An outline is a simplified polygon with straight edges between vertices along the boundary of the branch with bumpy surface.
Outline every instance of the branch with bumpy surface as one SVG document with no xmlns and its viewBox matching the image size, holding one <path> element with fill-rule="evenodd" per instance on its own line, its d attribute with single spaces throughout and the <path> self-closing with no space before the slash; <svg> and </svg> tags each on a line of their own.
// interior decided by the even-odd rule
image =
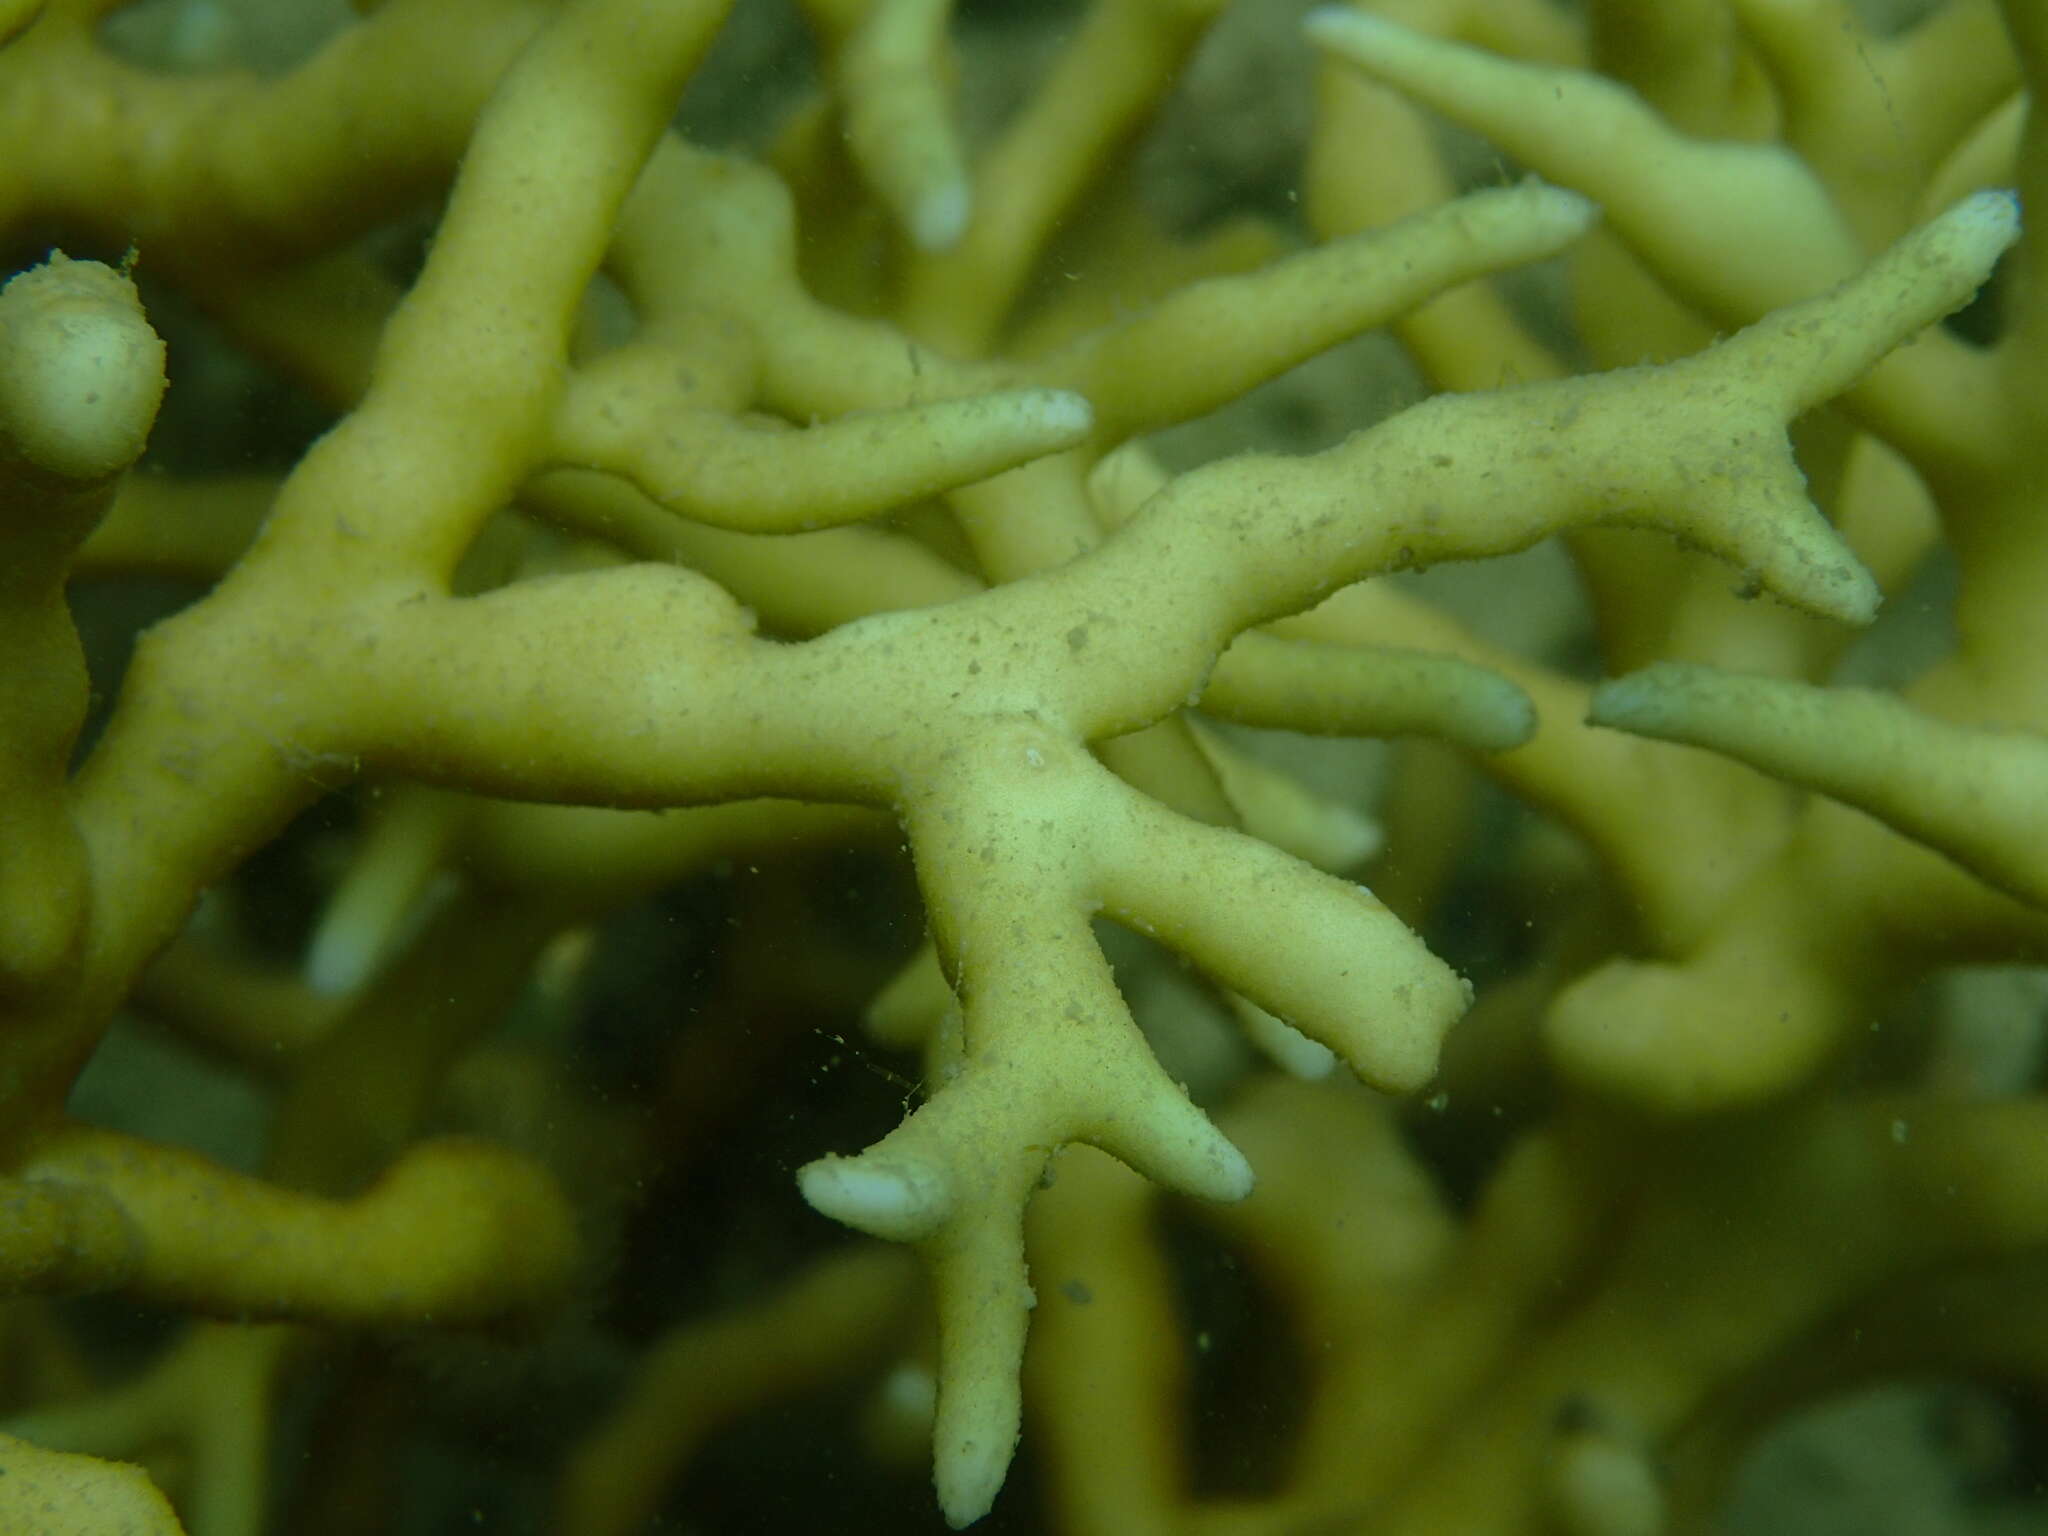
<svg viewBox="0 0 2048 1536">
<path fill-rule="evenodd" d="M 1589 520 L 1664 527 L 1731 560 L 1787 601 L 1840 619 L 1867 620 L 1875 604 L 1867 576 L 1804 498 L 1783 424 L 1843 388 L 1893 346 L 1967 299 L 2017 231 L 2013 200 L 1995 193 L 1967 201 L 1830 294 L 1778 313 L 1699 357 L 1659 368 L 1431 402 L 1312 460 L 1236 459 L 1183 477 L 1099 550 L 1055 572 L 944 608 L 863 621 L 812 647 L 837 660 L 795 697 L 831 682 L 881 705 L 853 680 L 891 678 L 892 718 L 869 742 L 890 760 L 944 962 L 964 1009 L 958 1050 L 932 1100 L 874 1148 L 804 1169 L 804 1193 L 818 1208 L 874 1235 L 919 1243 L 934 1271 L 943 1341 L 935 1466 L 942 1506 L 957 1525 L 979 1518 L 998 1489 L 1021 1422 L 1016 1380 L 1032 1298 L 1023 1254 L 1022 1209 L 1059 1144 L 1091 1141 L 1168 1186 L 1213 1199 L 1247 1191 L 1249 1168 L 1148 1056 L 1087 927 L 1100 914 L 1154 934 L 1387 1089 L 1413 1090 L 1431 1075 L 1438 1041 L 1466 1004 L 1464 985 L 1365 893 L 1238 835 L 1188 824 L 1119 783 L 1081 749 L 1086 742 L 1161 714 L 1237 630 L 1377 570 L 1506 552 Z M 1153 603 L 1135 612 L 1115 599 L 1140 573 Z"/>
</svg>

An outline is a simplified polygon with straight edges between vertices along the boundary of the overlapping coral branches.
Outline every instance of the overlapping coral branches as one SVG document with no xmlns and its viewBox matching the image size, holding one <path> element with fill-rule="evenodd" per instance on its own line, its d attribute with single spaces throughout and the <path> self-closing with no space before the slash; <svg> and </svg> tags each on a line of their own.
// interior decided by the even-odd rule
<svg viewBox="0 0 2048 1536">
<path fill-rule="evenodd" d="M 735 850 L 903 834 L 931 940 L 876 1008 L 877 1034 L 925 1052 L 899 1126 L 850 1156 L 813 1141 L 797 1180 L 815 1210 L 919 1255 L 937 1339 L 928 1416 L 940 1509 L 958 1526 L 992 1507 L 1033 1404 L 1060 1515 L 1074 1530 L 1281 1529 L 1309 1520 L 1431 1531 L 1655 1531 L 1700 1509 L 1733 1437 L 1729 1406 L 1799 1373 L 1857 1308 L 1912 1307 L 1936 1271 L 2037 1257 L 2048 1235 L 2038 1099 L 1829 1098 L 1815 1084 L 1878 996 L 1954 960 L 2039 958 L 2040 594 L 2037 251 L 2008 258 L 2005 332 L 1988 348 L 1941 330 L 2012 247 L 2040 159 L 2033 119 L 2004 104 L 2041 62 L 2035 12 L 1961 1 L 1882 43 L 1827 2 L 1590 6 L 1583 27 L 1537 3 L 1330 8 L 1307 25 L 1329 62 L 1306 182 L 1317 244 L 1254 262 L 1220 237 L 1128 311 L 1030 290 L 1052 244 L 1109 289 L 1188 260 L 1086 208 L 1210 18 L 1208 4 L 1100 0 L 1028 107 L 977 157 L 952 129 L 948 8 L 923 0 L 811 4 L 829 87 L 763 164 L 689 144 L 669 119 L 726 16 L 719 0 L 389 1 L 274 82 L 119 63 L 97 32 L 108 3 L 14 8 L 0 59 L 0 227 L 124 247 L 339 413 L 276 483 L 122 485 L 162 393 L 162 355 L 125 273 L 55 255 L 0 296 L 0 534 L 10 541 L 0 684 L 0 1281 L 13 1291 L 116 1291 L 194 1313 L 327 1326 L 533 1326 L 600 1268 L 621 1188 L 689 1155 L 662 1113 L 750 1070 L 732 1040 L 689 1051 L 604 1157 L 560 1081 L 499 1061 L 500 1112 L 552 1155 L 424 1131 L 531 979 L 573 971 L 602 918 Z M 1442 1077 L 1456 1115 L 1517 1079 L 1530 1109 L 1461 1226 L 1365 1089 L 1252 1083 L 1214 1120 L 1140 1029 L 1094 924 L 1106 918 L 1193 962 L 1278 1061 L 1405 1095 L 1428 1085 L 1472 988 L 1354 876 L 1371 832 L 1188 711 L 1260 728 L 1445 737 L 1580 837 L 1619 924 L 1545 915 L 1539 964 L 1489 996 Z M 764 1397 L 911 1349 L 905 1265 L 856 1247 L 734 1318 L 677 1332 L 572 1460 L 560 1518 L 577 1533 L 625 1529 L 710 1423 Z M 1079 1142 L 1175 1193 L 1242 1205 L 1204 1220 L 1256 1250 L 1314 1352 L 1302 1445 L 1271 1499 L 1201 1500 L 1179 1466 L 1173 1309 L 1143 1186 Z M 137 1383 L 19 1420 L 30 1441 L 102 1456 L 189 1434 L 201 1536 L 259 1525 L 267 1406 L 306 1332 L 199 1328 Z M 129 998 L 271 1077 L 277 1113 L 258 1177 L 72 1117 L 66 1096 Z M 1385 326 L 1444 392 L 1315 454 L 1246 454 L 1164 476 L 1140 439 L 1210 412 L 1344 339 Z M 362 783 L 383 799 L 295 984 L 259 978 L 187 925 L 196 904 L 326 793 Z M 1595 689 L 1487 648 L 1383 578 L 1527 549 L 1569 541 L 1615 681 Z M 1826 688 L 1845 625 L 1864 625 L 1939 535 L 1956 556 L 1958 649 L 1896 699 Z M 90 686 L 65 582 L 134 566 L 203 572 L 209 590 L 138 637 L 106 721 L 80 753 Z M 1575 374 L 1482 279 L 1575 252 L 1589 370 Z M 113 1474 L 0 1439 L 0 1514 L 26 1487 L 168 1518 Z M 1459 120 L 1547 178 L 1453 195 L 1409 101 Z M 448 202 L 403 284 L 356 240 L 445 182 Z M 1898 141 L 1886 175 L 1856 150 L 1876 131 Z M 1708 745 L 1773 780 L 1648 739 Z M 1452 835 L 1395 815 L 1394 842 Z M 753 995 L 790 984 L 755 955 Z"/>
</svg>

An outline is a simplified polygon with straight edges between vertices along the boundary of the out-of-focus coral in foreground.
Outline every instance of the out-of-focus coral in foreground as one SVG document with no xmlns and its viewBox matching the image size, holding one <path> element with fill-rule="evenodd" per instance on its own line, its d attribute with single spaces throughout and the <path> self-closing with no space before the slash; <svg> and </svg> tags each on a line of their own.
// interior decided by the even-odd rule
<svg viewBox="0 0 2048 1536">
<path fill-rule="evenodd" d="M 876 0 L 396 0 L 355 8 L 0 2 L 0 539 L 0 1530 L 43 1533 L 867 1531 L 952 1523 L 1060 1532 L 1648 1536 L 1709 1528 L 1756 1439 L 1809 1405 L 1877 1384 L 1940 1382 L 1980 1448 L 1962 1481 L 1989 1517 L 2022 1519 L 2048 1366 L 2048 1135 L 2037 994 L 1987 978 L 2048 959 L 2048 272 L 2020 214 L 2048 203 L 2048 141 L 2028 89 L 2048 68 L 2048 12 L 2030 0 L 1958 0 L 1888 16 L 1838 0 L 1396 0 L 1353 6 L 1126 0 L 1045 9 Z"/>
</svg>

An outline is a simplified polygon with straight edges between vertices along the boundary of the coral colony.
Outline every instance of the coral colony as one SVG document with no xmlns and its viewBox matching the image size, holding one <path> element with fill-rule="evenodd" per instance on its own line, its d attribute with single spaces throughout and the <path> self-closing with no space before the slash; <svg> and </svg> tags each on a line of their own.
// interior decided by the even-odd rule
<svg viewBox="0 0 2048 1536">
<path fill-rule="evenodd" d="M 1633 1536 L 1704 1529 L 1759 1432 L 1804 1406 L 1880 1382 L 1960 1382 L 2009 1438 L 2048 1383 L 2048 1136 L 2035 1008 L 1992 1009 L 1981 969 L 2048 960 L 2048 267 L 2020 212 L 2048 202 L 2048 136 L 2028 103 L 2048 60 L 2048 7 L 1960 0 L 1881 19 L 1836 0 L 1403 0 L 1279 13 L 1314 112 L 1284 198 L 1166 227 L 1138 185 L 1142 130 L 1187 78 L 1220 0 L 1093 0 L 1033 29 L 1022 103 L 970 133 L 972 39 L 1025 17 L 931 0 L 804 0 L 810 70 L 741 153 L 673 126 L 764 7 L 707 0 L 395 0 L 363 5 L 269 72 L 235 63 L 230 13 L 188 2 L 141 48 L 117 0 L 0 0 L 0 538 L 0 1531 L 51 1536 L 421 1531 L 886 1530 L 973 1524 L 1057 1532 Z M 1418 404 L 1359 416 L 1340 443 L 1169 463 L 1155 439 L 1370 331 L 1406 355 Z M 1544 546 L 1567 643 L 1511 645 L 1410 574 Z M 261 451 L 226 452 L 235 378 L 297 401 Z M 257 1108 L 247 1133 L 208 1141 L 172 1118 L 204 1083 Z M 1907 646 L 1888 671 L 1856 637 L 1883 612 Z M 1301 737 L 1399 739 L 1364 761 Z"/>
</svg>

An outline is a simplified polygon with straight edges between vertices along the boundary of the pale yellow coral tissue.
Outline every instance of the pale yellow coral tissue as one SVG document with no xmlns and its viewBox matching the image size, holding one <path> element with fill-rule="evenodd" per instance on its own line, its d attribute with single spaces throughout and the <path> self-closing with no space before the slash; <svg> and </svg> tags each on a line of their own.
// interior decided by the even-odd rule
<svg viewBox="0 0 2048 1536">
<path fill-rule="evenodd" d="M 705 1447 L 781 1398 L 872 1396 L 825 1438 L 880 1491 L 907 1438 L 929 1437 L 939 1514 L 961 1527 L 996 1509 L 1020 1442 L 1054 1530 L 1655 1534 L 1710 1519 L 1758 1428 L 1847 1385 L 1926 1371 L 2043 1383 L 2042 1341 L 1989 1322 L 2048 1276 L 2039 1060 L 1955 1090 L 1961 1023 L 1922 983 L 1953 965 L 2048 958 L 2038 794 L 2043 775 L 2040 258 L 2018 219 L 2043 162 L 2025 91 L 2048 54 L 2038 6 L 1956 0 L 1884 22 L 1832 0 L 1409 0 L 1327 7 L 1133 0 L 1016 13 L 918 0 L 809 0 L 798 23 L 718 0 L 385 0 L 255 73 L 260 11 L 50 0 L 0 16 L 0 223 L 17 266 L 0 309 L 0 1272 L 2 1529 L 174 1531 L 156 1476 L 195 1536 L 415 1528 L 450 1495 L 398 1446 L 460 1444 L 567 1536 L 630 1532 L 693 1502 L 692 1460 L 722 1463 L 754 1530 L 900 1528 L 887 1494 L 851 1510 Z M 1376 331 L 1421 399 L 1393 413 L 1347 388 L 1342 440 L 1190 454 L 1190 424 L 1305 392 Z M 1219 165 L 1242 133 L 1301 133 L 1299 178 L 1222 189 L 1169 230 L 1141 130 L 1169 111 Z M 261 1111 L 210 1157 L 95 1079 L 142 1038 Z M 1928 568 L 1953 572 L 1953 647 L 1895 691 L 1832 686 L 1887 599 Z M 1561 639 L 1516 650 L 1492 605 L 1409 576 L 1543 548 L 1559 560 L 1505 567 Z M 188 1323 L 150 1355 L 34 1298 L 107 1292 Z M 225 403 L 260 379 L 290 385 L 303 426 L 252 472 Z M 1302 738 L 1421 737 L 1375 759 L 1385 791 Z M 1252 1274 L 1215 1360 L 1202 1273 Z M 1284 1375 L 1284 1405 L 1189 1421 Z M 722 91 L 743 152 L 692 137 Z M 851 1073 L 900 1123 L 833 1107 Z M 1910 1021 L 1924 1048 L 1871 1053 L 1864 1035 Z M 702 1216 L 737 1186 L 750 1218 Z"/>
</svg>

